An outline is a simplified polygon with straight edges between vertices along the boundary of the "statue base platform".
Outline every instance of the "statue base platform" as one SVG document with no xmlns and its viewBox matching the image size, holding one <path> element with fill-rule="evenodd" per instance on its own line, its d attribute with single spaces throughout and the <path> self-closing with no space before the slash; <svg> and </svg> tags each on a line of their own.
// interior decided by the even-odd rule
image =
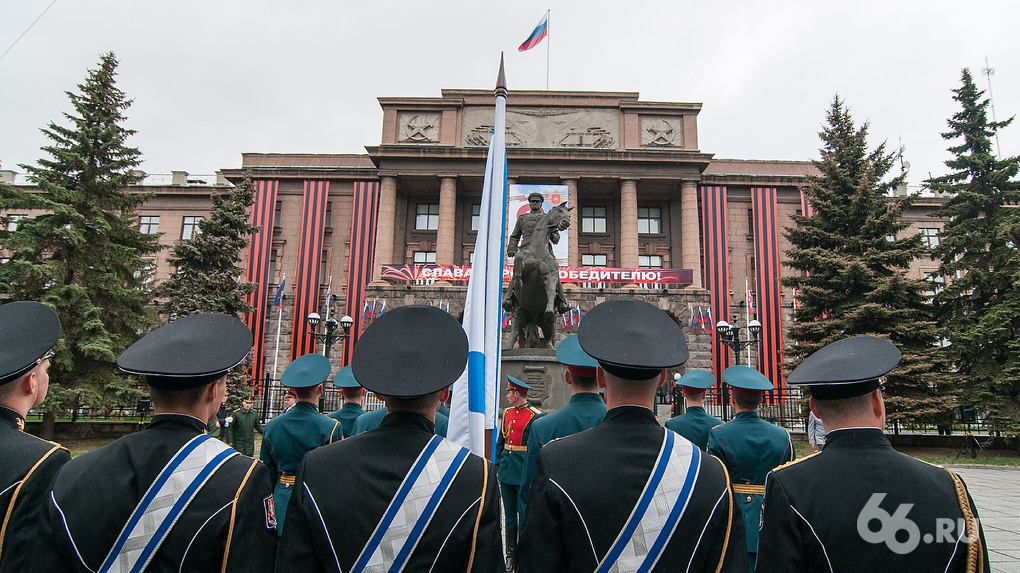
<svg viewBox="0 0 1020 573">
<path fill-rule="evenodd" d="M 503 377 L 498 390 L 500 394 L 500 411 L 508 407 L 506 400 L 506 374 L 526 382 L 532 389 L 527 395 L 531 404 L 547 413 L 560 409 L 569 402 L 571 395 L 570 388 L 563 379 L 567 367 L 556 360 L 555 350 L 532 348 L 516 348 L 503 351 L 501 365 Z"/>
</svg>

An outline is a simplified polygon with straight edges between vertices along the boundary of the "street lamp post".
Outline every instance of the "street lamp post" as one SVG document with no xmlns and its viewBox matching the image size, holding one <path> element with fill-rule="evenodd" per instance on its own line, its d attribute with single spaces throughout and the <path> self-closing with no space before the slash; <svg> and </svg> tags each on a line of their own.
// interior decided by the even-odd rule
<svg viewBox="0 0 1020 573">
<path fill-rule="evenodd" d="M 734 355 L 734 365 L 740 365 L 740 352 L 749 346 L 760 342 L 759 336 L 762 329 L 762 325 L 756 318 L 747 323 L 747 329 L 751 337 L 745 340 L 741 340 L 739 336 L 741 328 L 735 324 L 731 325 L 724 320 L 720 320 L 716 325 L 716 331 L 718 335 L 718 340 L 723 346 L 732 350 Z M 728 420 L 729 390 L 728 384 L 722 384 L 723 396 L 723 406 L 724 418 Z"/>
<path fill-rule="evenodd" d="M 311 335 L 316 340 L 324 343 L 323 355 L 329 358 L 331 348 L 335 342 L 348 338 L 350 334 L 349 332 L 354 323 L 353 319 L 349 316 L 343 316 L 339 322 L 335 319 L 331 317 L 323 321 L 318 313 L 312 312 L 306 318 L 308 325 L 312 328 Z M 325 332 L 317 332 L 317 328 L 322 323 Z M 337 332 L 338 325 L 342 328 L 342 332 Z"/>
<path fill-rule="evenodd" d="M 323 321 L 318 313 L 313 312 L 306 316 L 306 321 L 313 330 L 309 332 L 313 338 L 324 343 L 323 354 L 328 359 L 330 356 L 330 351 L 333 344 L 339 340 L 343 340 L 348 338 L 350 334 L 350 329 L 353 325 L 354 321 L 351 317 L 346 315 L 341 318 L 339 322 L 335 319 L 331 317 Z M 319 412 L 323 411 L 326 394 L 324 392 L 319 395 Z M 325 332 L 317 332 L 317 328 L 322 323 Z M 337 325 L 339 325 L 343 331 L 337 332 Z"/>
</svg>

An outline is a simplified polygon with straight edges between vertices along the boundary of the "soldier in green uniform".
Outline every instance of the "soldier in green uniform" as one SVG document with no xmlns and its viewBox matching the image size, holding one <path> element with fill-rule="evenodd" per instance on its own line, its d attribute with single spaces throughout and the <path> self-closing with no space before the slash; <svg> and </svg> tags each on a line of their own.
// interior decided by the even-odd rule
<svg viewBox="0 0 1020 573">
<path fill-rule="evenodd" d="M 575 434 L 593 427 L 602 422 L 607 410 L 604 400 L 599 394 L 596 376 L 598 362 L 582 350 L 575 335 L 571 335 L 562 341 L 556 351 L 557 360 L 568 367 L 564 375 L 564 380 L 571 390 L 571 397 L 567 405 L 558 410 L 533 421 L 526 429 L 524 441 L 527 445 L 518 502 L 518 520 L 523 524 L 525 517 L 525 511 L 536 461 L 540 448 L 555 439 Z"/>
<path fill-rule="evenodd" d="M 340 370 L 333 379 L 333 385 L 341 389 L 344 400 L 343 407 L 327 415 L 340 422 L 343 429 L 343 438 L 348 438 L 355 435 L 355 429 L 358 418 L 365 414 L 362 405 L 366 390 L 354 379 L 350 364 Z"/>
<path fill-rule="evenodd" d="M 71 459 L 67 451 L 55 443 L 46 441 L 24 432 L 24 419 L 30 409 L 42 403 L 48 391 L 51 350 L 60 337 L 61 323 L 55 312 L 41 302 L 19 301 L 0 306 L 0 461 L 0 571 L 30 571 L 38 543 L 30 527 L 36 523 L 44 509 L 51 482 L 62 465 Z"/>
<path fill-rule="evenodd" d="M 368 411 L 357 419 L 355 427 L 355 435 L 360 434 L 377 428 L 387 413 L 386 407 L 383 406 L 377 409 Z M 383 399 L 385 398 L 377 394 L 378 398 Z"/>
<path fill-rule="evenodd" d="M 298 401 L 286 415 L 279 416 L 267 423 L 263 436 L 260 458 L 277 478 L 273 499 L 276 515 L 278 534 L 282 534 L 287 505 L 291 495 L 297 469 L 306 453 L 316 448 L 342 439 L 342 429 L 339 422 L 320 413 L 317 406 L 324 381 L 329 378 L 331 367 L 328 359 L 318 354 L 307 354 L 293 361 L 281 376 L 281 384 L 294 390 Z"/>
<path fill-rule="evenodd" d="M 715 378 L 711 373 L 703 370 L 692 370 L 678 379 L 675 384 L 681 387 L 685 404 L 684 414 L 673 418 L 665 422 L 665 427 L 676 432 L 692 442 L 704 451 L 707 451 L 709 430 L 724 423 L 723 421 L 707 413 L 704 408 L 704 402 L 707 389 L 715 385 Z"/>
<path fill-rule="evenodd" d="M 746 366 L 736 365 L 728 368 L 723 372 L 723 380 L 732 387 L 731 402 L 736 413 L 732 420 L 709 431 L 708 453 L 718 457 L 726 466 L 731 480 L 736 505 L 742 512 L 745 529 L 750 571 L 754 571 L 757 552 L 758 538 L 766 476 L 773 469 L 796 458 L 789 432 L 760 418 L 756 411 L 761 404 L 763 392 L 772 389 L 773 385 L 763 374 Z"/>
<path fill-rule="evenodd" d="M 249 398 L 244 398 L 242 402 L 242 407 L 231 414 L 225 429 L 227 444 L 242 454 L 250 457 L 254 457 L 254 430 L 264 435 L 264 426 L 260 423 L 258 414 L 253 408 L 253 401 Z"/>
<path fill-rule="evenodd" d="M 512 572 L 514 565 L 518 527 L 518 498 L 524 466 L 524 455 L 527 447 L 524 441 L 525 428 L 535 419 L 544 414 L 527 401 L 527 392 L 532 388 L 523 381 L 508 375 L 507 399 L 510 406 L 503 411 L 501 426 L 494 452 L 494 459 L 503 503 L 507 554 L 507 569 Z"/>
</svg>

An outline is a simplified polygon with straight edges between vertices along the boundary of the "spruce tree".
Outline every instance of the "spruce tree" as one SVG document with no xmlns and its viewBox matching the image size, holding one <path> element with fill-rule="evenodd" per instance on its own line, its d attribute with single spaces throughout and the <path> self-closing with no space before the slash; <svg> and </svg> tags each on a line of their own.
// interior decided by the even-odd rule
<svg viewBox="0 0 1020 573">
<path fill-rule="evenodd" d="M 168 262 L 176 267 L 176 272 L 165 282 L 156 287 L 154 293 L 157 298 L 165 298 L 166 302 L 159 307 L 171 319 L 204 312 L 224 313 L 236 316 L 253 311 L 245 297 L 256 289 L 256 284 L 239 281 L 243 271 L 239 265 L 242 251 L 248 247 L 250 236 L 259 229 L 250 224 L 250 208 L 254 202 L 254 187 L 250 171 L 246 172 L 242 183 L 225 195 L 214 192 L 212 196 L 213 206 L 211 216 L 198 222 L 198 232 L 189 239 L 178 241 Z M 236 368 L 228 379 L 229 399 L 227 409 L 238 408 L 242 397 L 250 395 L 250 389 L 247 385 L 247 376 L 241 368 Z"/>
<path fill-rule="evenodd" d="M 67 92 L 75 111 L 64 114 L 70 126 L 53 123 L 41 130 L 52 142 L 41 149 L 50 156 L 39 160 L 39 166 L 22 165 L 39 190 L 4 192 L 1 207 L 34 209 L 37 215 L 19 221 L 16 231 L 0 235 L 0 247 L 11 251 L 10 260 L 0 266 L 0 294 L 12 300 L 39 300 L 53 307 L 62 321 L 62 339 L 51 367 L 48 405 L 70 408 L 78 404 L 96 406 L 124 403 L 135 397 L 137 380 L 120 374 L 115 365 L 116 358 L 151 322 L 145 285 L 154 254 L 159 250 L 155 237 L 138 232 L 135 211 L 148 197 L 125 190 L 142 178 L 134 169 L 140 164 L 140 151 L 125 142 L 135 131 L 123 128 L 124 113 L 131 103 L 115 85 L 117 59 L 109 52 L 78 86 L 78 93 Z M 51 421 L 54 410 L 47 409 Z"/>
<path fill-rule="evenodd" d="M 999 122 L 988 121 L 986 110 L 989 102 L 975 84 L 969 70 L 963 69 L 961 86 L 953 91 L 953 98 L 963 108 L 948 119 L 949 130 L 941 135 L 957 144 L 948 148 L 953 157 L 945 163 L 953 172 L 925 182 L 932 191 L 948 195 L 948 201 L 931 215 L 947 220 L 933 255 L 941 262 L 938 272 L 946 280 L 945 288 L 935 296 L 939 325 L 950 342 L 949 351 L 961 381 L 964 400 L 977 404 L 995 428 L 1012 433 L 1020 432 L 1020 250 L 1020 183 L 1017 179 L 1020 157 L 998 159 L 992 152 L 992 138 L 997 131 L 1009 125 L 1014 118 Z"/>
<path fill-rule="evenodd" d="M 925 252 L 920 234 L 901 235 L 910 225 L 901 218 L 902 211 L 911 204 L 912 197 L 892 198 L 889 192 L 904 181 L 905 174 L 888 178 L 897 155 L 886 152 L 884 143 L 869 152 L 867 143 L 868 123 L 856 127 L 843 100 L 836 96 L 827 114 L 827 124 L 819 134 L 822 141 L 821 159 L 813 162 L 822 175 L 811 177 L 804 191 L 814 210 L 813 216 L 794 216 L 797 227 L 785 228 L 784 234 L 792 244 L 785 265 L 802 273 L 782 278 L 785 286 L 797 288 L 800 305 L 789 333 L 793 343 L 785 351 L 793 366 L 827 343 L 855 335 L 872 335 L 890 339 L 903 353 L 903 362 L 888 378 L 884 389 L 889 420 L 913 421 L 935 421 L 953 405 L 936 351 L 937 331 L 925 293 L 930 283 L 906 276 L 910 263 Z"/>
</svg>

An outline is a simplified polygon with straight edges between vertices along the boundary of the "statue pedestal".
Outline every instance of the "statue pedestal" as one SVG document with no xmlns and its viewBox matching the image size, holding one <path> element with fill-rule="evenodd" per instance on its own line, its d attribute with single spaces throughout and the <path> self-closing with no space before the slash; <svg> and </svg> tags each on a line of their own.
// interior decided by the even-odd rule
<svg viewBox="0 0 1020 573">
<path fill-rule="evenodd" d="M 503 351 L 501 364 L 503 379 L 500 383 L 500 412 L 508 406 L 506 399 L 506 374 L 526 382 L 532 389 L 528 394 L 529 401 L 535 406 L 547 413 L 560 409 L 569 402 L 571 395 L 570 388 L 564 381 L 566 366 L 556 361 L 555 350 L 540 348 L 517 348 Z"/>
</svg>

